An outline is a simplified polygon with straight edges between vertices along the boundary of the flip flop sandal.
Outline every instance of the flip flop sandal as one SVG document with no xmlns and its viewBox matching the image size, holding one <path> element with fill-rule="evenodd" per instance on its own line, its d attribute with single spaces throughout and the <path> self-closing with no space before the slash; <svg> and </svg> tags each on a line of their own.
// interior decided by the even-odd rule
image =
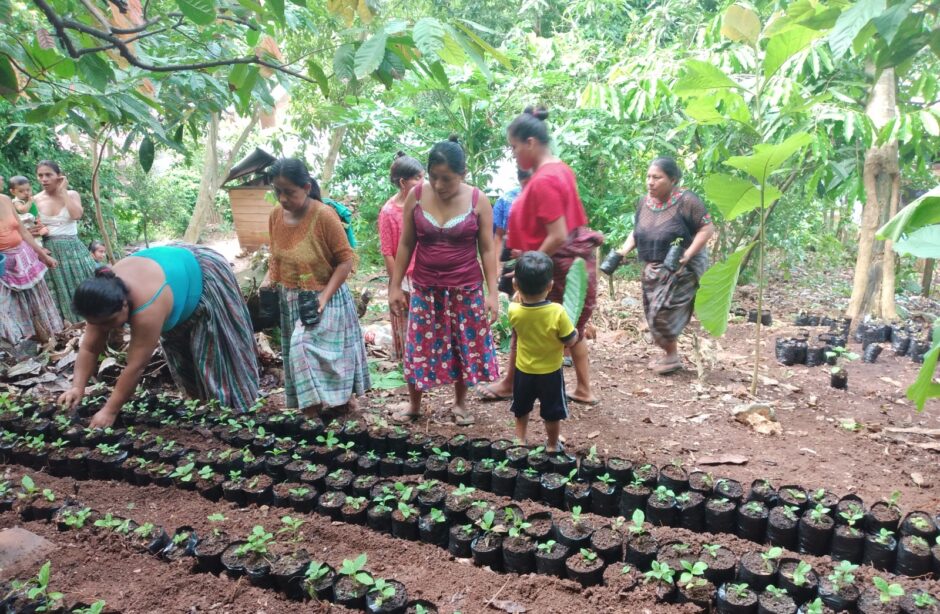
<svg viewBox="0 0 940 614">
<path fill-rule="evenodd" d="M 576 398 L 570 395 L 566 395 L 566 399 L 570 402 L 581 404 L 589 406 L 595 406 L 599 404 L 599 399 L 595 399 L 590 401 Z"/>
<path fill-rule="evenodd" d="M 678 360 L 674 362 L 664 362 L 659 365 L 653 369 L 654 373 L 661 375 L 666 375 L 674 373 L 683 369 L 683 365 L 681 361 L 682 360 Z"/>
<path fill-rule="evenodd" d="M 453 422 L 456 426 L 470 426 L 475 424 L 475 418 L 469 411 L 459 412 L 455 410 L 451 410 L 450 415 Z"/>
<path fill-rule="evenodd" d="M 397 423 L 402 424 L 412 423 L 417 421 L 422 418 L 422 413 L 412 413 L 408 411 L 399 411 L 394 413 L 390 417 L 391 420 Z"/>
<path fill-rule="evenodd" d="M 658 366 L 662 364 L 663 359 L 661 358 L 654 358 L 647 363 L 647 368 L 650 370 L 655 370 Z"/>
<path fill-rule="evenodd" d="M 480 387 L 476 395 L 480 401 L 487 403 L 506 401 L 512 399 L 512 395 L 500 395 L 494 392 L 488 384 Z"/>
</svg>

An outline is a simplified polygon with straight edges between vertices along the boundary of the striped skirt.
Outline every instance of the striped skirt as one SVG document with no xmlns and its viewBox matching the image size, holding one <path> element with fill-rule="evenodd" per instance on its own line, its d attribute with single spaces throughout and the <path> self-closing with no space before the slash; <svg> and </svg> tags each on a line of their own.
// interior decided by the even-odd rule
<svg viewBox="0 0 940 614">
<path fill-rule="evenodd" d="M 82 320 L 72 309 L 72 298 L 77 287 L 85 280 L 93 276 L 97 267 L 86 246 L 80 242 L 76 235 L 69 236 L 49 237 L 44 238 L 43 246 L 52 252 L 52 257 L 58 261 L 58 267 L 49 271 L 47 278 L 48 284 L 63 319 L 73 323 Z"/>
<path fill-rule="evenodd" d="M 15 345 L 25 339 L 34 337 L 40 344 L 63 329 L 63 323 L 44 278 L 47 271 L 31 247 L 25 244 L 3 251 L 7 259 L 4 274 L 0 281 L 0 339 Z"/>
<path fill-rule="evenodd" d="M 352 395 L 362 395 L 371 386 L 364 342 L 354 300 L 345 282 L 326 305 L 316 326 L 307 329 L 299 320 L 299 290 L 280 287 L 282 351 L 284 365 L 286 405 L 291 408 L 334 407 L 346 404 Z"/>
<path fill-rule="evenodd" d="M 695 296 L 699 285 L 699 276 L 689 267 L 685 267 L 677 274 L 670 273 L 661 263 L 647 262 L 642 272 L 642 294 L 644 310 L 650 331 L 654 339 L 659 342 L 673 342 L 681 333 L 690 320 L 693 313 Z"/>
<path fill-rule="evenodd" d="M 162 335 L 161 344 L 175 382 L 191 397 L 206 400 L 216 399 L 224 406 L 243 411 L 255 404 L 259 387 L 259 366 L 249 313 L 230 264 L 223 256 L 208 248 L 186 244 L 177 244 L 195 255 L 203 274 L 203 290 L 198 306 L 190 318 Z"/>
</svg>

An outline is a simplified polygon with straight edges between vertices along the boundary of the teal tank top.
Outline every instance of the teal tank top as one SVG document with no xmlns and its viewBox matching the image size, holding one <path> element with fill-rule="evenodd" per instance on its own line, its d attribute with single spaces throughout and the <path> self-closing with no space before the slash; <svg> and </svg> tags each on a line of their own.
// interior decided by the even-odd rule
<svg viewBox="0 0 940 614">
<path fill-rule="evenodd" d="M 193 253 L 183 247 L 161 246 L 138 251 L 131 256 L 150 259 L 159 265 L 165 274 L 166 281 L 148 301 L 134 309 L 133 313 L 141 312 L 151 305 L 160 295 L 167 285 L 172 289 L 174 300 L 172 310 L 162 328 L 162 332 L 167 332 L 188 319 L 194 312 L 199 302 L 203 289 L 201 269 Z"/>
</svg>

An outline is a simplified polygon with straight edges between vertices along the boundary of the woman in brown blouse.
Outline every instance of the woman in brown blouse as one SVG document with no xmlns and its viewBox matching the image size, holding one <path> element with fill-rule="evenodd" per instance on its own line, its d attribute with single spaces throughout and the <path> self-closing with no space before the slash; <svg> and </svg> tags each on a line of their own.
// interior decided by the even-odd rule
<svg viewBox="0 0 940 614">
<path fill-rule="evenodd" d="M 306 411 L 345 406 L 355 410 L 357 395 L 363 394 L 370 386 L 365 349 L 354 300 L 345 282 L 355 263 L 355 257 L 340 219 L 334 210 L 322 202 L 319 187 L 302 161 L 295 159 L 280 159 L 269 170 L 279 203 L 272 211 L 269 218 L 271 249 L 268 274 L 263 285 L 276 285 L 280 295 L 282 354 L 284 366 L 286 405 L 292 408 L 302 408 Z M 301 291 L 312 291 L 317 297 L 319 318 L 315 323 L 305 324 L 300 319 Z"/>
</svg>

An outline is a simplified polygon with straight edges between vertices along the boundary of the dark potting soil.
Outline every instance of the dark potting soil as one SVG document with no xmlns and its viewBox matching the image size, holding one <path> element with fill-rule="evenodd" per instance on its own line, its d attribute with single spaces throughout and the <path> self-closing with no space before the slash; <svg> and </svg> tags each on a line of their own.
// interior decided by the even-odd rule
<svg viewBox="0 0 940 614">
<path fill-rule="evenodd" d="M 727 612 L 737 614 L 744 614 L 749 612 L 753 614 L 756 610 L 758 599 L 757 593 L 745 586 L 741 592 L 731 588 L 728 582 L 719 586 L 717 593 L 718 612 Z"/>
<path fill-rule="evenodd" d="M 760 552 L 750 552 L 741 557 L 738 566 L 737 580 L 741 582 L 747 582 L 750 586 L 756 590 L 763 590 L 771 583 L 776 570 L 776 564 L 765 562 Z"/>
<path fill-rule="evenodd" d="M 764 591 L 759 597 L 759 605 L 760 611 L 770 614 L 793 614 L 796 610 L 796 605 L 793 599 L 789 595 L 783 594 L 774 594 Z"/>
<path fill-rule="evenodd" d="M 886 603 L 881 600 L 879 591 L 872 589 L 867 589 L 861 593 L 858 599 L 858 610 L 859 614 L 898 614 L 901 610 L 901 604 L 900 599 L 894 599 Z"/>
<path fill-rule="evenodd" d="M 728 548 L 721 546 L 715 551 L 714 555 L 707 550 L 703 549 L 698 558 L 707 565 L 704 575 L 707 580 L 719 585 L 725 582 L 729 582 L 733 580 L 735 567 L 737 563 L 737 556 Z"/>
<path fill-rule="evenodd" d="M 701 471 L 694 471 L 689 476 L 689 486 L 690 490 L 701 493 L 707 497 L 713 490 L 714 484 L 714 478 L 710 473 Z"/>
</svg>

